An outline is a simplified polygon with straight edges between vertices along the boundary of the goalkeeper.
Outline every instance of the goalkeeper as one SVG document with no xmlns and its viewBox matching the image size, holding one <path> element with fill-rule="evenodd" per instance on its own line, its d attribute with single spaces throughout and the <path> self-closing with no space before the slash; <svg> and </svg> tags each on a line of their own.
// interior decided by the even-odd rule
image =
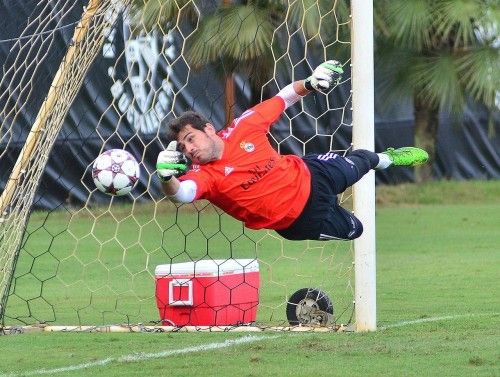
<svg viewBox="0 0 500 377">
<path fill-rule="evenodd" d="M 359 237 L 364 229 L 361 222 L 350 212 L 339 205 L 337 196 L 360 179 L 371 169 L 383 169 L 393 166 L 414 166 L 428 161 L 428 154 L 421 149 L 410 147 L 388 150 L 379 154 L 366 150 L 354 150 L 345 157 L 332 152 L 321 154 L 309 154 L 301 158 L 294 155 L 280 155 L 270 145 L 267 136 L 270 126 L 277 121 L 283 112 L 313 90 L 328 91 L 338 83 L 344 71 L 338 62 L 331 60 L 320 64 L 308 79 L 294 82 L 285 87 L 275 96 L 246 111 L 226 128 L 218 132 L 213 124 L 200 114 L 188 111 L 168 124 L 172 140 L 165 151 L 159 153 L 157 163 L 157 173 L 162 183 L 164 192 L 172 201 L 186 203 L 205 198 L 252 229 L 272 229 L 288 240 L 327 240 L 334 239 L 349 240 Z M 188 172 L 186 156 L 193 162 Z"/>
</svg>

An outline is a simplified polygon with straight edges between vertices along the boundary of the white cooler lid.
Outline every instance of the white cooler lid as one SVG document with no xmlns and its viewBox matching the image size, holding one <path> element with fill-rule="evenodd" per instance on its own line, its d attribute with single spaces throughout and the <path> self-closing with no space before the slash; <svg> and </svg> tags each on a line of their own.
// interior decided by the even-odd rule
<svg viewBox="0 0 500 377">
<path fill-rule="evenodd" d="M 155 276 L 178 275 L 203 275 L 212 274 L 219 275 L 233 273 L 243 273 L 259 271 L 258 261 L 254 259 L 221 259 L 217 260 L 201 260 L 193 262 L 186 262 L 182 263 L 158 265 L 155 269 Z"/>
</svg>

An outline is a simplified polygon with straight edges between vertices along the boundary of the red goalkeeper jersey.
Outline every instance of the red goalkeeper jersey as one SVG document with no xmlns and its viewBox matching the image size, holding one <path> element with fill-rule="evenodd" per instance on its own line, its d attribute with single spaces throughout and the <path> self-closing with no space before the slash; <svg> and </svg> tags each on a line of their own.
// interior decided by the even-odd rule
<svg viewBox="0 0 500 377">
<path fill-rule="evenodd" d="M 207 199 L 233 217 L 244 222 L 247 227 L 253 229 L 285 229 L 300 215 L 308 199 L 310 192 L 310 173 L 302 159 L 294 155 L 280 156 L 269 143 L 267 133 L 270 127 L 283 113 L 285 106 L 282 97 L 276 96 L 246 111 L 227 128 L 218 133 L 225 143 L 221 160 L 202 165 L 195 165 L 179 180 L 194 180 L 197 185 L 196 199 Z"/>
</svg>

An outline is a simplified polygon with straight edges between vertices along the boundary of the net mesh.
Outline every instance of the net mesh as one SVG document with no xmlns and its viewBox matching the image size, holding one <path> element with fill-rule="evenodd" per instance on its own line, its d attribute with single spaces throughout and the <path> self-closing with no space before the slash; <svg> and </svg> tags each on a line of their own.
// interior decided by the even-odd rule
<svg viewBox="0 0 500 377">
<path fill-rule="evenodd" d="M 165 131 L 160 125 L 190 108 L 204 113 L 218 128 L 260 100 L 268 97 L 293 80 L 305 78 L 317 62 L 336 57 L 348 68 L 350 46 L 348 13 L 343 2 L 305 1 L 248 3 L 244 5 L 191 1 L 163 2 L 91 1 L 83 10 L 79 2 L 61 0 L 36 5 L 23 22 L 22 31 L 13 38 L 1 38 L 10 51 L 4 56 L 0 103 L 0 164 L 12 167 L 0 177 L 2 186 L 0 236 L 0 313 L 4 325 L 56 324 L 60 325 L 157 324 L 180 324 L 170 320 L 161 321 L 162 305 L 167 301 L 165 289 L 159 289 L 155 268 L 189 262 L 214 261 L 218 283 L 207 283 L 200 299 L 189 308 L 184 325 L 196 321 L 195 310 L 207 310 L 222 323 L 225 316 L 237 316 L 237 322 L 255 322 L 262 327 L 288 324 L 287 311 L 293 315 L 298 303 L 288 301 L 295 292 L 307 287 L 311 293 L 300 302 L 310 309 L 303 317 L 315 317 L 314 309 L 332 303 L 329 325 L 350 324 L 353 313 L 353 259 L 351 242 L 287 241 L 271 231 L 251 231 L 206 201 L 176 206 L 163 197 L 155 172 L 156 154 L 166 146 Z M 289 110 L 272 129 L 268 139 L 281 153 L 344 152 L 350 147 L 350 104 L 349 81 L 347 77 L 330 95 L 312 94 Z M 141 181 L 131 194 L 124 197 L 110 197 L 96 190 L 91 178 L 92 161 L 102 152 L 114 148 L 129 150 L 141 165 Z M 244 279 L 233 285 L 220 278 L 225 262 L 235 260 L 244 271 L 251 261 L 259 262 L 259 282 Z M 227 295 L 232 312 L 210 301 L 208 291 L 211 284 L 218 287 L 216 295 Z M 238 296 L 259 294 L 257 319 L 244 315 L 257 309 L 257 304 L 240 305 Z M 325 292 L 331 302 L 316 299 Z M 340 201 L 350 202 L 349 192 Z"/>
</svg>

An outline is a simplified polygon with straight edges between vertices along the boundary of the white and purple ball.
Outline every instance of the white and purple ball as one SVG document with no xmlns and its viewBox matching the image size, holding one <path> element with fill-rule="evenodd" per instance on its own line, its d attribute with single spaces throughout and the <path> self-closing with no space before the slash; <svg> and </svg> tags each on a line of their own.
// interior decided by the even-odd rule
<svg viewBox="0 0 500 377">
<path fill-rule="evenodd" d="M 115 196 L 120 196 L 128 194 L 136 185 L 140 176 L 140 168 L 135 158 L 127 151 L 119 149 L 113 149 L 104 152 L 98 156 L 93 165 L 92 170 L 92 177 L 97 188 L 104 193 Z"/>
</svg>

